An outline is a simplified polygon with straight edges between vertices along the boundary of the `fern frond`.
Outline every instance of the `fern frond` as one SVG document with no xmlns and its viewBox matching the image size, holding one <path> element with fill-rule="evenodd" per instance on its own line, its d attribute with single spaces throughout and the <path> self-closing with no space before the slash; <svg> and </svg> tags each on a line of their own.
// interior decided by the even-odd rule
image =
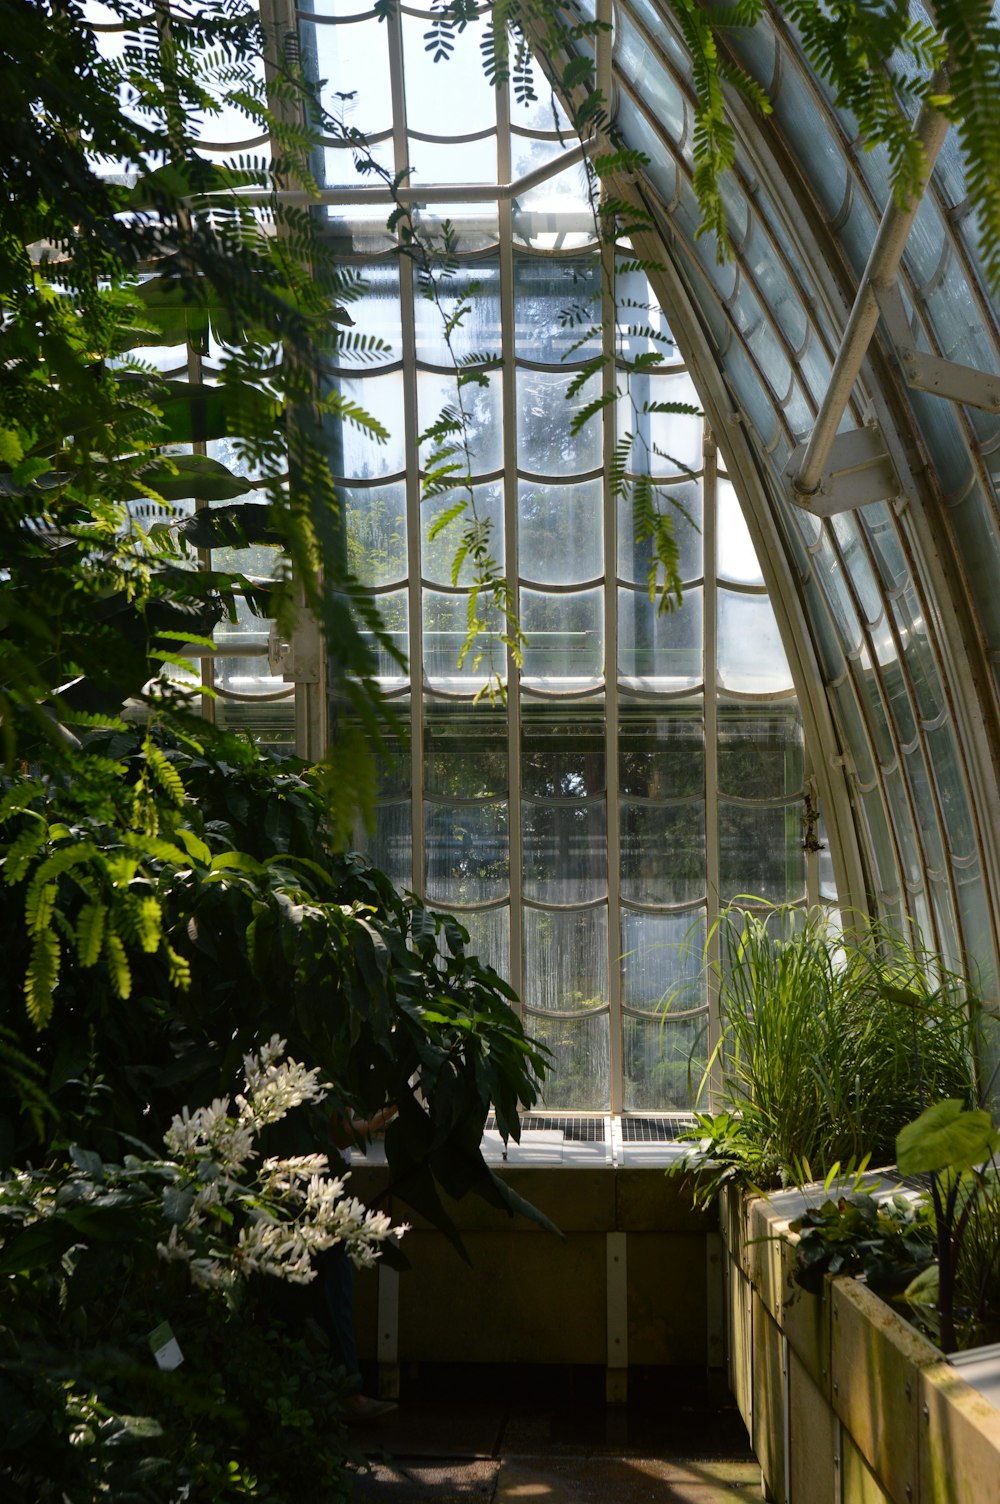
<svg viewBox="0 0 1000 1504">
<path fill-rule="evenodd" d="M 84 968 L 90 968 L 97 964 L 100 954 L 104 937 L 107 908 L 104 903 L 96 900 L 83 905 L 78 916 L 76 928 L 76 942 L 79 964 Z"/>
<path fill-rule="evenodd" d="M 132 989 L 132 972 L 123 942 L 116 930 L 109 925 L 106 931 L 103 950 L 113 991 L 121 1000 L 126 1000 L 130 997 Z"/>
<path fill-rule="evenodd" d="M 29 1018 L 38 1031 L 45 1028 L 51 1019 L 54 1001 L 54 990 L 57 982 L 61 957 L 61 949 L 57 935 L 50 929 L 46 928 L 35 936 L 25 980 L 25 999 Z"/>
</svg>

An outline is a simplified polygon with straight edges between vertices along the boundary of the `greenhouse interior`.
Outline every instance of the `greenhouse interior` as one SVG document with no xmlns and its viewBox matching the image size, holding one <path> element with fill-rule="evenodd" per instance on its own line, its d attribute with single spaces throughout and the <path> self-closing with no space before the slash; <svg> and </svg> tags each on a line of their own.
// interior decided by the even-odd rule
<svg viewBox="0 0 1000 1504">
<path fill-rule="evenodd" d="M 4 1499 L 24 1501 L 418 1498 L 720 1500 L 734 1490 L 792 1504 L 998 1504 L 1000 1489 L 1000 9 L 986 0 L 850 3 L 678 0 L 301 0 L 29 0 L 4 10 L 2 134 L 11 147 L 1 222 L 0 825 L 5 973 L 0 1016 L 0 1381 Z M 524 1462 L 526 1413 L 599 1414 L 576 1475 Z M 464 1402 L 513 1405 L 470 1444 Z"/>
</svg>

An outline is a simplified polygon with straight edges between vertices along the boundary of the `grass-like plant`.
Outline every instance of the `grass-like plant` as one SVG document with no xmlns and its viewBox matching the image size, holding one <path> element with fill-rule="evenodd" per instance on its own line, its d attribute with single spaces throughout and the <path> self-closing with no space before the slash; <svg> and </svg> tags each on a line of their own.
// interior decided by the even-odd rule
<svg viewBox="0 0 1000 1504">
<path fill-rule="evenodd" d="M 883 923 L 852 915 L 849 929 L 826 910 L 768 906 L 747 898 L 721 914 L 709 938 L 710 967 L 718 991 L 721 1033 L 702 1080 L 717 1079 L 719 1104 L 738 1117 L 742 1161 L 749 1178 L 762 1187 L 820 1179 L 839 1163 L 843 1167 L 892 1162 L 897 1132 L 931 1102 L 955 1097 L 972 1106 L 977 1094 L 973 1045 L 980 1005 L 963 978 L 945 968 L 915 937 L 895 931 Z M 702 1119 L 701 1130 L 711 1138 L 711 1119 Z"/>
</svg>

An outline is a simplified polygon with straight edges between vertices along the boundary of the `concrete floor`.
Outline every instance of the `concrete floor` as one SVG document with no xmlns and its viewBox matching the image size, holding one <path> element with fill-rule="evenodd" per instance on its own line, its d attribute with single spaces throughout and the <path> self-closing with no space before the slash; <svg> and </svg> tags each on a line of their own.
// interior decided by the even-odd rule
<svg viewBox="0 0 1000 1504">
<path fill-rule="evenodd" d="M 730 1403 L 715 1403 L 682 1387 L 653 1394 L 647 1389 L 637 1403 L 610 1409 L 596 1399 L 587 1383 L 560 1390 L 556 1375 L 551 1388 L 524 1392 L 476 1393 L 481 1384 L 448 1386 L 453 1392 L 441 1392 L 439 1383 L 405 1386 L 398 1411 L 354 1434 L 367 1459 L 356 1478 L 356 1498 L 371 1504 L 585 1504 L 726 1504 L 760 1498 L 760 1473 L 738 1416 Z"/>
</svg>

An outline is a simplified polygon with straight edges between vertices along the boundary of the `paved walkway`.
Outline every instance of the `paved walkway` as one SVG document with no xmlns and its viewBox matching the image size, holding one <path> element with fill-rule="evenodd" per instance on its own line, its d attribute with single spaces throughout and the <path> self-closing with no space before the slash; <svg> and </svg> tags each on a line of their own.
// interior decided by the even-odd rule
<svg viewBox="0 0 1000 1504">
<path fill-rule="evenodd" d="M 445 1396 L 404 1400 L 395 1414 L 355 1435 L 367 1455 L 367 1469 L 358 1472 L 355 1495 L 362 1504 L 507 1504 L 734 1504 L 760 1498 L 760 1474 L 738 1415 L 730 1406 L 686 1405 L 682 1399 L 616 1409 L 582 1401 L 465 1399 Z"/>
</svg>

